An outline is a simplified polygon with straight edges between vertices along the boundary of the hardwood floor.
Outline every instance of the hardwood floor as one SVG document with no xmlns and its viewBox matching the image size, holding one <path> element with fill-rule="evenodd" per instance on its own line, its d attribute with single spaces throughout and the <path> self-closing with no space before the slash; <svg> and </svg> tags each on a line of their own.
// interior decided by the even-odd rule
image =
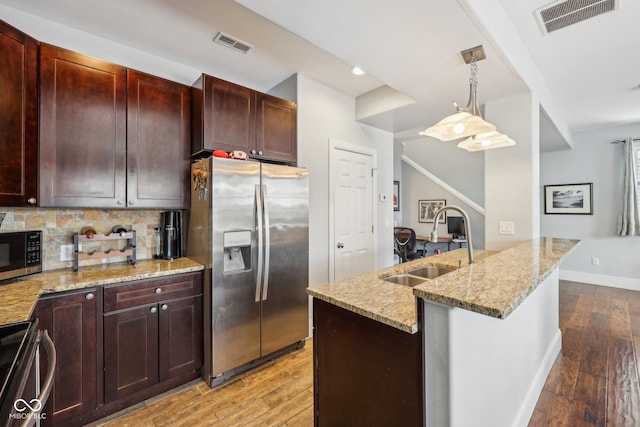
<svg viewBox="0 0 640 427">
<path fill-rule="evenodd" d="M 529 424 L 530 427 L 547 426 L 559 427 L 598 426 L 640 426 L 640 389 L 638 373 L 640 369 L 640 292 L 561 281 L 560 286 L 560 324 L 562 332 L 562 349 L 550 373 Z"/>
<path fill-rule="evenodd" d="M 562 281 L 560 285 L 560 325 L 563 335 L 562 351 L 552 368 L 529 424 L 530 427 L 629 426 L 640 427 L 640 389 L 638 372 L 640 368 L 640 292 Z M 312 340 L 308 340 L 305 348 L 285 356 L 245 375 L 222 387 L 212 390 L 200 381 L 166 395 L 155 398 L 110 421 L 102 420 L 96 425 L 115 426 L 207 426 L 245 425 L 264 426 L 268 425 L 313 426 Z"/>
<path fill-rule="evenodd" d="M 202 381 L 193 382 L 186 387 L 145 402 L 127 413 L 110 420 L 102 420 L 94 424 L 98 426 L 120 427 L 127 426 L 191 426 L 313 426 L 313 388 L 312 357 L 312 340 L 307 340 L 305 347 L 249 372 L 227 384 L 212 390 Z"/>
</svg>

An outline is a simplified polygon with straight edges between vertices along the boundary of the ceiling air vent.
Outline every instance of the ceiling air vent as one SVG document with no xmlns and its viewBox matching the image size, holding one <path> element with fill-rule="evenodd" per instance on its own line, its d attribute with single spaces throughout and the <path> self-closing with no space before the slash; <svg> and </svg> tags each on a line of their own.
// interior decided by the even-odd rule
<svg viewBox="0 0 640 427">
<path fill-rule="evenodd" d="M 562 0 L 556 1 L 536 10 L 536 15 L 541 26 L 543 33 L 547 34 L 554 31 L 614 10 L 618 9 L 620 0 Z"/>
<path fill-rule="evenodd" d="M 242 53 L 246 54 L 249 50 L 253 48 L 253 46 L 245 42 L 226 34 L 219 32 L 212 41 L 235 50 Z"/>
</svg>

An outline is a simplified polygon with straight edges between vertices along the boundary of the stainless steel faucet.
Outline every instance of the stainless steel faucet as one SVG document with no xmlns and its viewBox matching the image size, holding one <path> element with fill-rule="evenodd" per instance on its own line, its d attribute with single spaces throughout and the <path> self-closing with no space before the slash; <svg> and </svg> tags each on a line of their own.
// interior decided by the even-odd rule
<svg viewBox="0 0 640 427">
<path fill-rule="evenodd" d="M 455 211 L 461 214 L 463 218 L 468 251 L 469 263 L 471 265 L 474 261 L 474 257 L 472 245 L 472 240 L 470 228 L 469 219 L 467 213 L 462 209 L 456 206 L 445 206 L 440 209 L 435 213 L 434 224 L 433 229 L 430 235 L 430 241 L 436 243 L 438 242 L 438 235 L 437 230 L 438 222 L 440 218 L 446 211 L 451 210 Z"/>
</svg>

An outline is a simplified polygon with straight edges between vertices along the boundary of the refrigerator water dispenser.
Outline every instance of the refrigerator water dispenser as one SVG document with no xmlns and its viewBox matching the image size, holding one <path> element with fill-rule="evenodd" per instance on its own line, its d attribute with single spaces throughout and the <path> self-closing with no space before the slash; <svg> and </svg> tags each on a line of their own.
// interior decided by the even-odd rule
<svg viewBox="0 0 640 427">
<path fill-rule="evenodd" d="M 251 269 L 251 230 L 242 230 L 240 231 L 231 231 L 223 233 L 224 259 L 224 274 L 230 274 L 243 272 Z"/>
</svg>

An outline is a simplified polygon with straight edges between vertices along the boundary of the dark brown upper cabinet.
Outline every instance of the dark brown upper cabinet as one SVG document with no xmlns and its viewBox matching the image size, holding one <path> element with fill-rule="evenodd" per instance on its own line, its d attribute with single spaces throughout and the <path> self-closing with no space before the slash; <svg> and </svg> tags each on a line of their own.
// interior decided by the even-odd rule
<svg viewBox="0 0 640 427">
<path fill-rule="evenodd" d="M 40 177 L 40 206 L 98 207 L 109 208 L 126 206 L 126 113 L 127 91 L 126 68 L 42 43 L 40 51 L 40 153 L 39 157 Z"/>
<path fill-rule="evenodd" d="M 297 147 L 296 132 L 297 110 L 296 104 L 270 95 L 265 94 L 207 75 L 203 75 L 193 84 L 192 99 L 192 154 L 197 155 L 219 149 L 227 152 L 237 150 L 243 151 L 253 158 L 290 164 L 295 164 L 297 159 Z"/>
<path fill-rule="evenodd" d="M 38 145 L 37 130 L 38 110 L 37 112 L 38 80 L 37 72 L 38 60 L 38 42 L 34 39 L 0 20 L 0 206 L 35 206 L 37 202 Z"/>
<path fill-rule="evenodd" d="M 57 207 L 142 208 L 166 208 L 185 209 L 189 207 L 190 127 L 190 87 L 166 80 L 60 48 L 43 44 L 40 53 L 40 186 L 40 206 Z"/>
<path fill-rule="evenodd" d="M 257 157 L 272 160 L 280 161 L 288 163 L 296 163 L 297 159 L 297 108 L 295 103 L 263 93 L 257 93 L 256 120 L 256 143 Z"/>
<path fill-rule="evenodd" d="M 189 209 L 189 184 L 191 127 L 191 92 L 190 87 L 132 70 L 128 70 L 127 148 L 127 206 L 132 207 Z"/>
</svg>

